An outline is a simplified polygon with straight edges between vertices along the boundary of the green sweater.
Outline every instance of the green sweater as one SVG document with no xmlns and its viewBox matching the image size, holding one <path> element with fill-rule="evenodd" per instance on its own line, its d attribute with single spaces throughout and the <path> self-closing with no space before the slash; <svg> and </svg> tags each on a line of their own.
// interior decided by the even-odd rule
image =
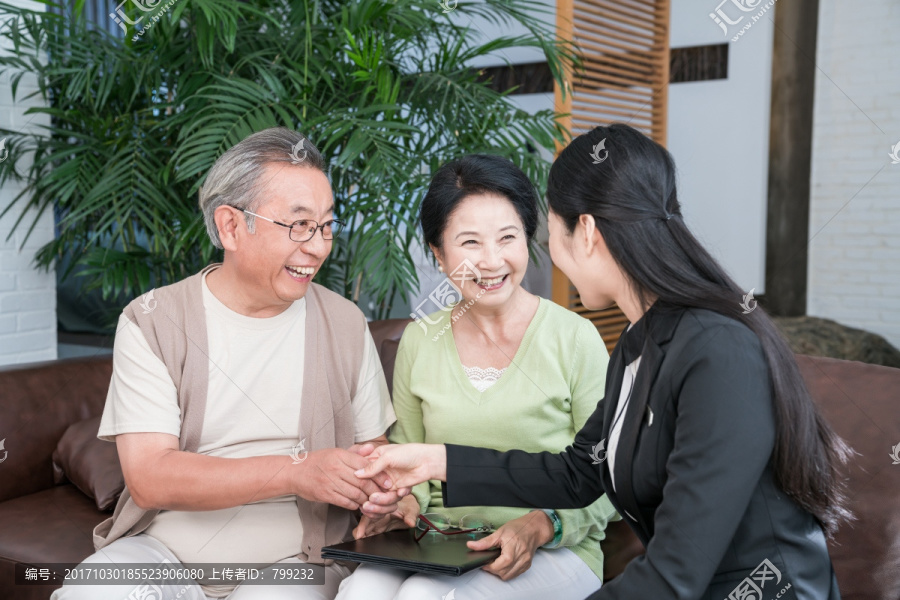
<svg viewBox="0 0 900 600">
<path fill-rule="evenodd" d="M 393 405 L 398 419 L 389 435 L 393 443 L 449 443 L 490 448 L 502 451 L 517 449 L 533 452 L 545 451 L 560 452 L 569 445 L 603 397 L 608 356 L 604 343 L 591 322 L 547 300 L 542 300 L 513 360 L 500 379 L 484 392 L 477 391 L 465 374 L 456 348 L 448 312 L 438 312 L 407 327 L 400 342 L 394 371 Z M 598 544 L 605 536 L 606 522 L 620 519 L 605 494 L 586 509 L 557 510 L 563 525 L 562 547 L 570 547 L 602 580 L 603 557 Z M 504 507 L 465 507 L 447 508 L 443 506 L 440 482 L 430 481 L 413 488 L 422 512 L 440 512 L 456 522 L 464 515 L 475 514 L 485 517 L 496 527 L 528 513 L 528 509 Z"/>
</svg>

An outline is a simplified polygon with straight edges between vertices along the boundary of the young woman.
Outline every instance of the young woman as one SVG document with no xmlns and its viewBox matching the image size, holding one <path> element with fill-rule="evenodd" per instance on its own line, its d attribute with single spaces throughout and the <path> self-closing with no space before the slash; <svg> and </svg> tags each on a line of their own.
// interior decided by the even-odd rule
<svg viewBox="0 0 900 600">
<path fill-rule="evenodd" d="M 560 448 L 570 444 L 602 397 L 607 361 L 606 349 L 595 327 L 587 320 L 521 288 L 529 259 L 529 244 L 538 222 L 537 192 L 527 177 L 512 162 L 496 156 L 468 156 L 445 165 L 436 172 L 421 207 L 420 218 L 425 241 L 448 279 L 438 284 L 436 298 L 442 298 L 452 282 L 461 296 L 453 307 L 435 306 L 435 312 L 409 325 L 401 339 L 394 372 L 393 403 L 397 419 L 389 438 L 396 443 L 421 442 L 483 445 L 499 450 L 521 447 L 535 452 Z M 553 511 L 476 506 L 495 503 L 479 502 L 464 506 L 444 506 L 439 482 L 423 483 L 401 501 L 397 514 L 374 521 L 364 516 L 355 534 L 360 537 L 398 527 L 426 526 L 419 513 L 439 528 L 485 526 L 496 531 L 475 544 L 482 549 L 500 545 L 503 554 L 491 564 L 459 577 L 435 576 L 364 565 L 342 583 L 338 598 L 376 600 L 441 598 L 454 588 L 457 599 L 494 600 L 501 598 L 579 600 L 601 586 L 604 559 L 599 551 L 607 520 L 615 514 L 606 497 L 584 504 L 587 508 Z"/>
<path fill-rule="evenodd" d="M 612 354 L 604 399 L 571 445 L 561 454 L 493 450 L 452 444 L 383 446 L 369 456 L 375 461 L 358 474 L 401 489 L 427 479 L 442 479 L 446 505 L 494 504 L 564 508 L 582 507 L 605 492 L 647 547 L 646 554 L 630 563 L 623 574 L 589 597 L 595 599 L 712 600 L 758 598 L 837 600 L 839 595 L 824 536 L 846 515 L 836 468 L 848 450 L 819 415 L 805 387 L 791 351 L 761 307 L 746 314 L 741 305 L 742 292 L 690 232 L 682 218 L 675 185 L 675 168 L 669 152 L 631 127 L 615 125 L 595 129 L 573 140 L 552 165 L 548 187 L 552 261 L 574 282 L 586 307 L 600 309 L 616 302 L 632 323 Z M 594 148 L 605 140 L 606 160 L 596 163 Z M 373 494 L 366 506 L 377 506 L 381 495 Z"/>
</svg>

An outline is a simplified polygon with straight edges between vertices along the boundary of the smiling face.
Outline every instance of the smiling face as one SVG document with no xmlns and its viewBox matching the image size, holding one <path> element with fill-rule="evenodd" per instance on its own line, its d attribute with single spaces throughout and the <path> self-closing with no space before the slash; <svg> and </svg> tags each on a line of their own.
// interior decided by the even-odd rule
<svg viewBox="0 0 900 600">
<path fill-rule="evenodd" d="M 299 243 L 290 239 L 289 229 L 256 217 L 254 234 L 249 231 L 242 217 L 234 230 L 234 237 L 226 247 L 227 260 L 232 260 L 245 286 L 243 294 L 254 307 L 285 307 L 305 295 L 312 279 L 330 253 L 332 241 L 324 240 L 319 229 L 309 241 Z M 253 213 L 288 225 L 298 220 L 311 219 L 321 224 L 333 218 L 333 197 L 330 184 L 326 176 L 317 169 L 275 164 L 267 166 L 260 177 L 259 203 Z M 241 211 L 221 206 L 219 210 Z"/>
<path fill-rule="evenodd" d="M 462 284 L 454 279 L 466 301 L 478 298 L 478 305 L 483 308 L 498 307 L 509 301 L 519 289 L 526 270 L 529 257 L 527 240 L 522 221 L 512 203 L 505 197 L 495 194 L 474 194 L 461 201 L 448 218 L 442 237 L 442 248 L 431 247 L 443 270 L 449 277 L 466 259 L 479 270 L 480 280 L 466 279 Z"/>
</svg>

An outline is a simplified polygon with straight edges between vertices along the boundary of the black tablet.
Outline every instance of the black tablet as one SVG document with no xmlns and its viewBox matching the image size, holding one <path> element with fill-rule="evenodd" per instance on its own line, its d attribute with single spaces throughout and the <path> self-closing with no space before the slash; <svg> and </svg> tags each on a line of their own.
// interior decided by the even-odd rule
<svg viewBox="0 0 900 600">
<path fill-rule="evenodd" d="M 436 532 L 429 532 L 419 542 L 415 541 L 413 529 L 400 529 L 368 537 L 323 548 L 322 553 L 323 558 L 386 566 L 404 570 L 445 575 L 457 576 L 489 563 L 500 555 L 500 548 L 484 551 L 472 551 L 467 548 L 466 542 L 489 535 L 485 533 L 475 533 L 446 536 Z"/>
</svg>

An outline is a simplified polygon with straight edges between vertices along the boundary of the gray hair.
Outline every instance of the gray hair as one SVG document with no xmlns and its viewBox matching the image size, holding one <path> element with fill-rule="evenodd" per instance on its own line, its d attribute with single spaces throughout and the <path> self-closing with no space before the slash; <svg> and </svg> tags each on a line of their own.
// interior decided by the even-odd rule
<svg viewBox="0 0 900 600">
<path fill-rule="evenodd" d="M 304 135 L 281 126 L 260 131 L 249 136 L 228 150 L 213 164 L 199 193 L 199 204 L 210 239 L 216 248 L 223 248 L 214 218 L 215 209 L 224 205 L 255 212 L 259 205 L 257 194 L 260 176 L 265 166 L 272 163 L 285 163 L 318 170 L 327 175 L 324 160 L 318 149 Z M 255 225 L 254 217 L 245 213 L 248 229 L 253 233 Z"/>
</svg>

